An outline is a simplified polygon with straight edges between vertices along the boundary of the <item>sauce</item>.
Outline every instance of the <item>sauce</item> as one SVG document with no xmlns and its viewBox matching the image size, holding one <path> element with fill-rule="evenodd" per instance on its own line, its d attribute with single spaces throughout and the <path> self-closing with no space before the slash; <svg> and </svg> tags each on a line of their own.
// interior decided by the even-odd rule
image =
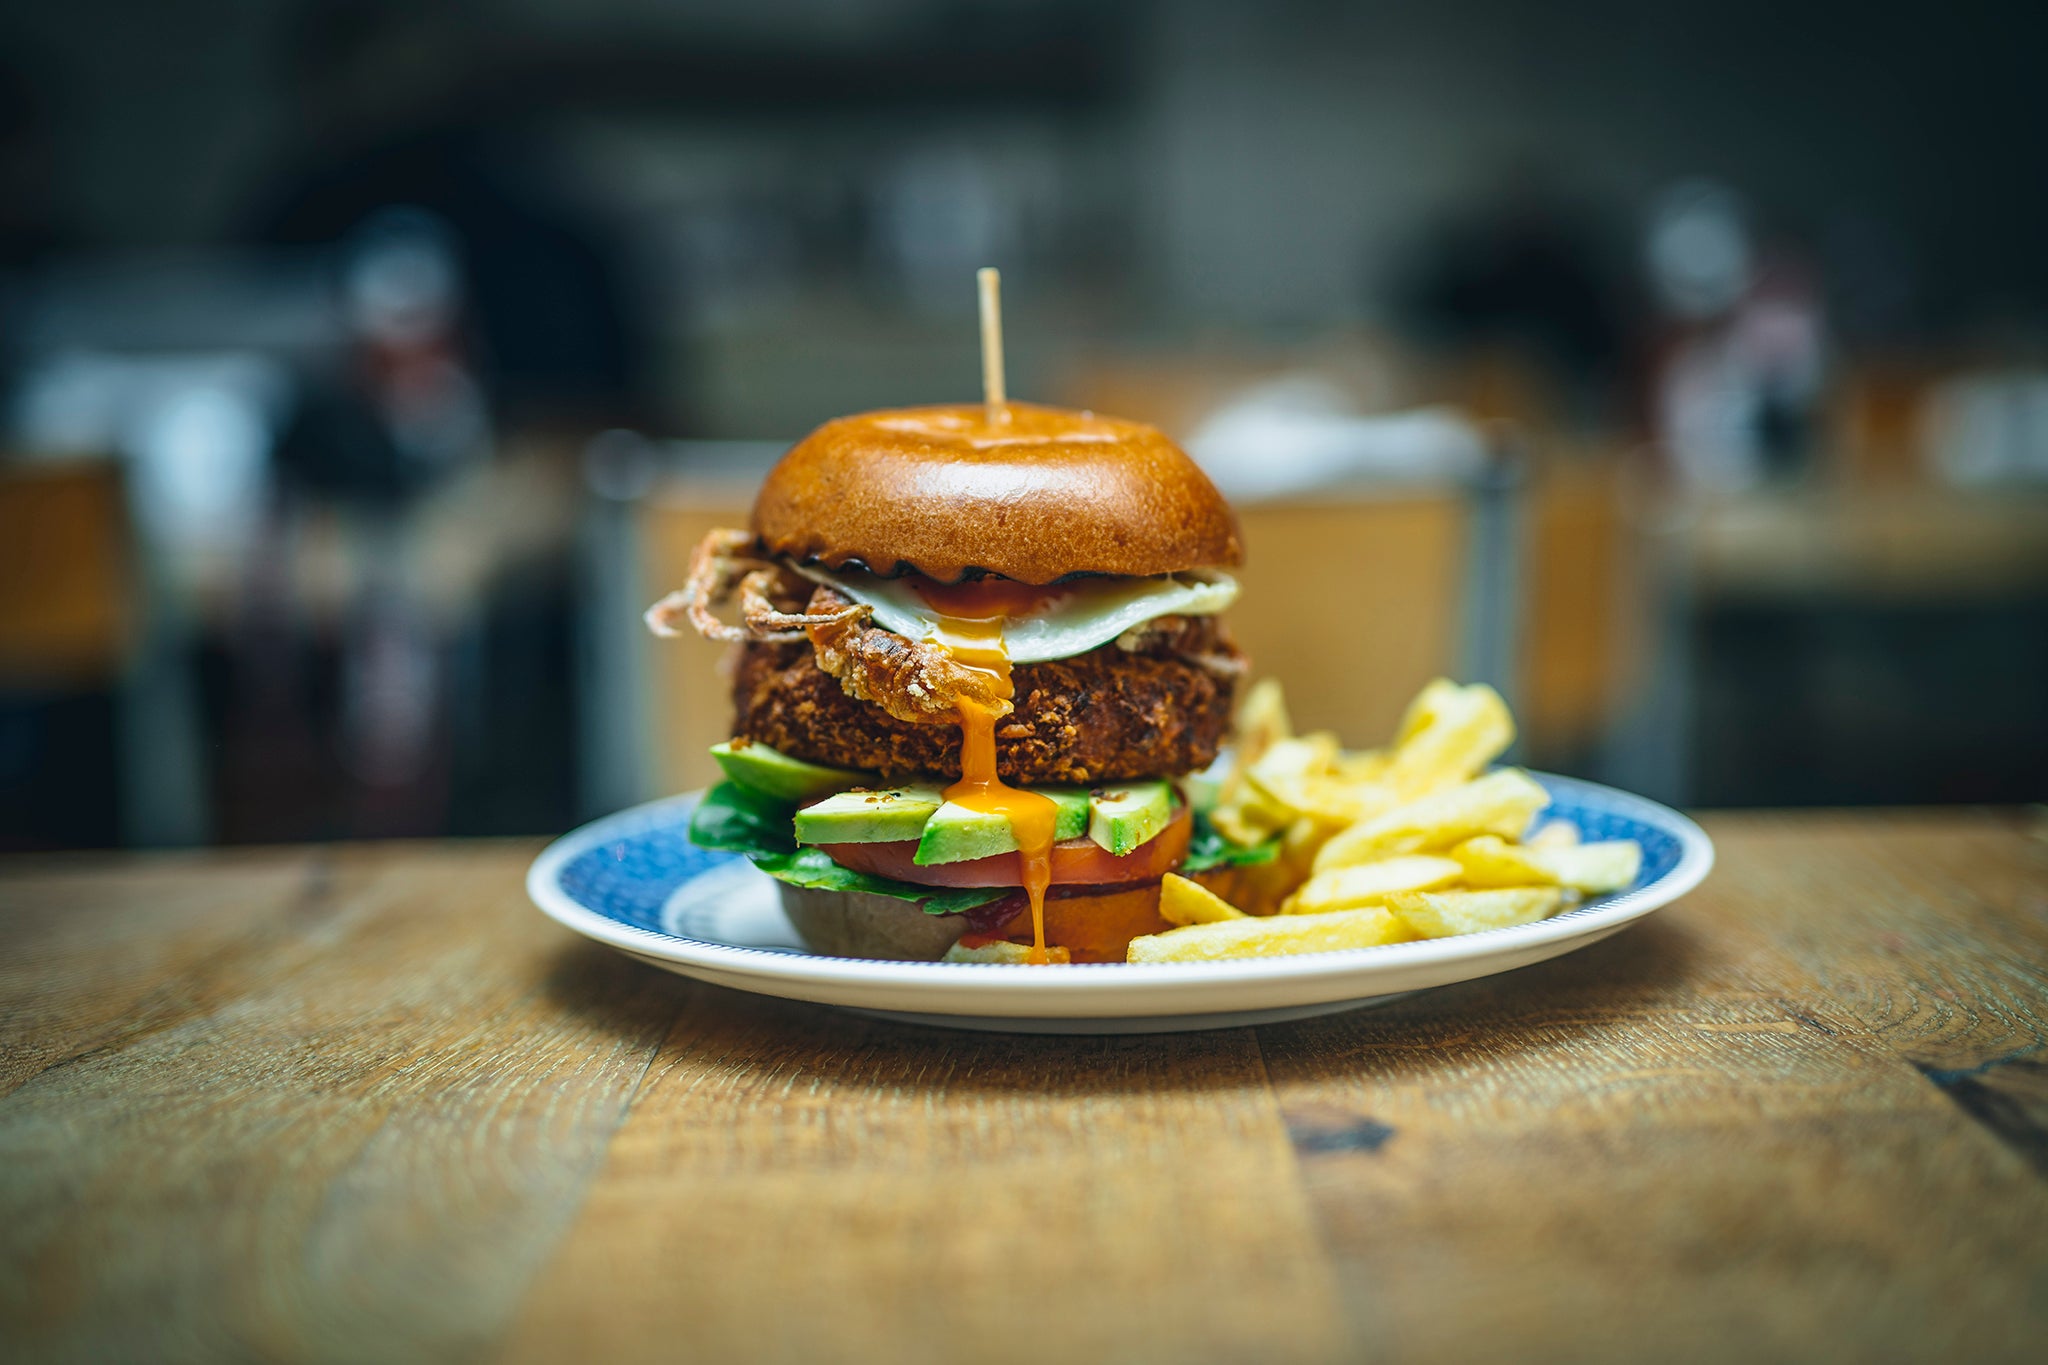
<svg viewBox="0 0 2048 1365">
<path fill-rule="evenodd" d="M 915 575 L 911 581 L 915 590 L 924 601 L 943 616 L 957 618 L 997 618 L 996 624 L 1042 610 L 1071 593 L 1072 589 L 1060 584 L 1038 586 L 1001 578 L 988 578 L 948 584 Z M 961 622 L 963 627 L 976 624 L 970 620 Z"/>
<path fill-rule="evenodd" d="M 997 774 L 994 740 L 996 710 L 962 697 L 958 717 L 962 735 L 961 778 L 944 790 L 945 798 L 968 809 L 1006 818 L 1019 848 L 1020 881 L 1029 899 L 1034 934 L 1028 962 L 1045 965 L 1044 896 L 1051 878 L 1051 851 L 1055 839 L 1058 806 L 1050 798 L 1005 784 Z M 1013 696 L 1010 661 L 1002 638 L 1005 621 L 1040 601 L 1047 591 L 1002 579 L 955 585 L 920 585 L 919 592 L 942 616 L 934 638 L 959 664 L 990 676 L 994 694 L 1006 700 Z"/>
</svg>

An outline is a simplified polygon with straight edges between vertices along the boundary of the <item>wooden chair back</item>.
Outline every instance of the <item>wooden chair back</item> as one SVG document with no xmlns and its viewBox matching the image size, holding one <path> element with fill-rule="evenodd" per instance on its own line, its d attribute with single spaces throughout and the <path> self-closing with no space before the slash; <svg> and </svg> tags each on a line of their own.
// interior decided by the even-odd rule
<svg viewBox="0 0 2048 1365">
<path fill-rule="evenodd" d="M 128 654 L 135 615 L 129 523 L 119 466 L 106 460 L 0 465 L 0 680 L 15 685 L 58 688 L 105 683 L 118 674 Z"/>
</svg>

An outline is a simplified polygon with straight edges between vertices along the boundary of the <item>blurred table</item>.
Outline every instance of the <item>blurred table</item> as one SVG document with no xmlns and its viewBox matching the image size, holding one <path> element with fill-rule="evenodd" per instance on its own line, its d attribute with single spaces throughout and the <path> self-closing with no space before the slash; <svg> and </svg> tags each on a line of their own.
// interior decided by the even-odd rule
<svg viewBox="0 0 2048 1365">
<path fill-rule="evenodd" d="M 1697 591 L 1708 597 L 1792 597 L 1826 595 L 1924 601 L 2040 593 L 2048 584 L 2048 493 L 2022 488 L 1983 492 L 1918 487 L 1855 491 L 1822 488 L 1763 492 L 1723 499 L 1701 498 L 1679 507 Z"/>
<path fill-rule="evenodd" d="M 16 861 L 0 865 L 0 1334 L 8 1359 L 585 1359 L 1326 1361 L 1893 1359 L 2041 1360 L 2048 1320 L 2048 830 L 2017 813 L 1716 817 L 1722 865 L 1700 892 L 1625 934 L 1551 963 L 1348 1016 L 1213 1034 L 1064 1039 L 924 1030 L 687 983 L 569 936 L 527 906 L 520 883 L 533 843 L 426 844 Z"/>
</svg>

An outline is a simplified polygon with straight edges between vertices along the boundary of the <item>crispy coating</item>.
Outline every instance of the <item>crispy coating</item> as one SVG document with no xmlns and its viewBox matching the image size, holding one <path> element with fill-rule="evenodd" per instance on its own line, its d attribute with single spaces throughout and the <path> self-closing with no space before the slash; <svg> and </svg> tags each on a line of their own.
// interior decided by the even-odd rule
<svg viewBox="0 0 2048 1365">
<path fill-rule="evenodd" d="M 1181 774 L 1211 763 L 1232 711 L 1236 679 L 1232 670 L 1194 663 L 1167 652 L 1112 644 L 1073 658 L 1019 665 L 1014 672 L 1016 711 L 997 728 L 997 767 L 1003 779 L 1020 784 L 1080 785 Z M 744 644 L 733 679 L 737 733 L 800 759 L 880 773 L 892 782 L 921 777 L 951 778 L 959 773 L 960 732 L 955 724 L 910 724 L 850 695 L 821 669 L 808 645 Z M 1204 626 L 1209 653 L 1222 660 L 1241 660 L 1219 628 Z"/>
<path fill-rule="evenodd" d="M 1010 714 L 1012 703 L 997 690 L 995 678 L 986 670 L 961 665 L 942 645 L 914 640 L 867 623 L 864 616 L 848 616 L 853 604 L 832 588 L 819 586 L 806 609 L 818 623 L 806 628 L 820 669 L 835 678 L 848 696 L 878 706 L 899 721 L 916 724 L 956 722 L 963 696 L 999 717 Z"/>
</svg>

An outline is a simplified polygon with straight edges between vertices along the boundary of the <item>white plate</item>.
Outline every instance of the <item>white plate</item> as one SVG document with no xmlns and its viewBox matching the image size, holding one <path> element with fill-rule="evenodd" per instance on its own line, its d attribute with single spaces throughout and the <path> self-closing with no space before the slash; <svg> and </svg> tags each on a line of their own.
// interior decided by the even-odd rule
<svg viewBox="0 0 2048 1365">
<path fill-rule="evenodd" d="M 1453 938 L 1305 956 L 1201 964 L 1085 965 L 1058 968 L 868 961 L 806 953 L 780 909 L 774 883 L 737 855 L 696 848 L 686 837 L 696 792 L 650 803 L 593 822 L 555 842 L 536 859 L 528 875 L 528 894 L 546 914 L 574 931 L 668 971 L 740 990 L 843 1007 L 911 1022 L 979 1029 L 1051 1033 L 1107 1033 L 1191 1030 L 1280 1021 L 1355 1008 L 1540 962 L 1603 939 L 1697 886 L 1714 862 L 1712 843 L 1693 820 L 1643 798 L 1574 779 L 1535 774 L 1554 797 L 1542 819 L 1569 821 L 1588 839 L 1632 838 L 1644 847 L 1643 871 L 1635 886 L 1536 923 Z"/>
</svg>

